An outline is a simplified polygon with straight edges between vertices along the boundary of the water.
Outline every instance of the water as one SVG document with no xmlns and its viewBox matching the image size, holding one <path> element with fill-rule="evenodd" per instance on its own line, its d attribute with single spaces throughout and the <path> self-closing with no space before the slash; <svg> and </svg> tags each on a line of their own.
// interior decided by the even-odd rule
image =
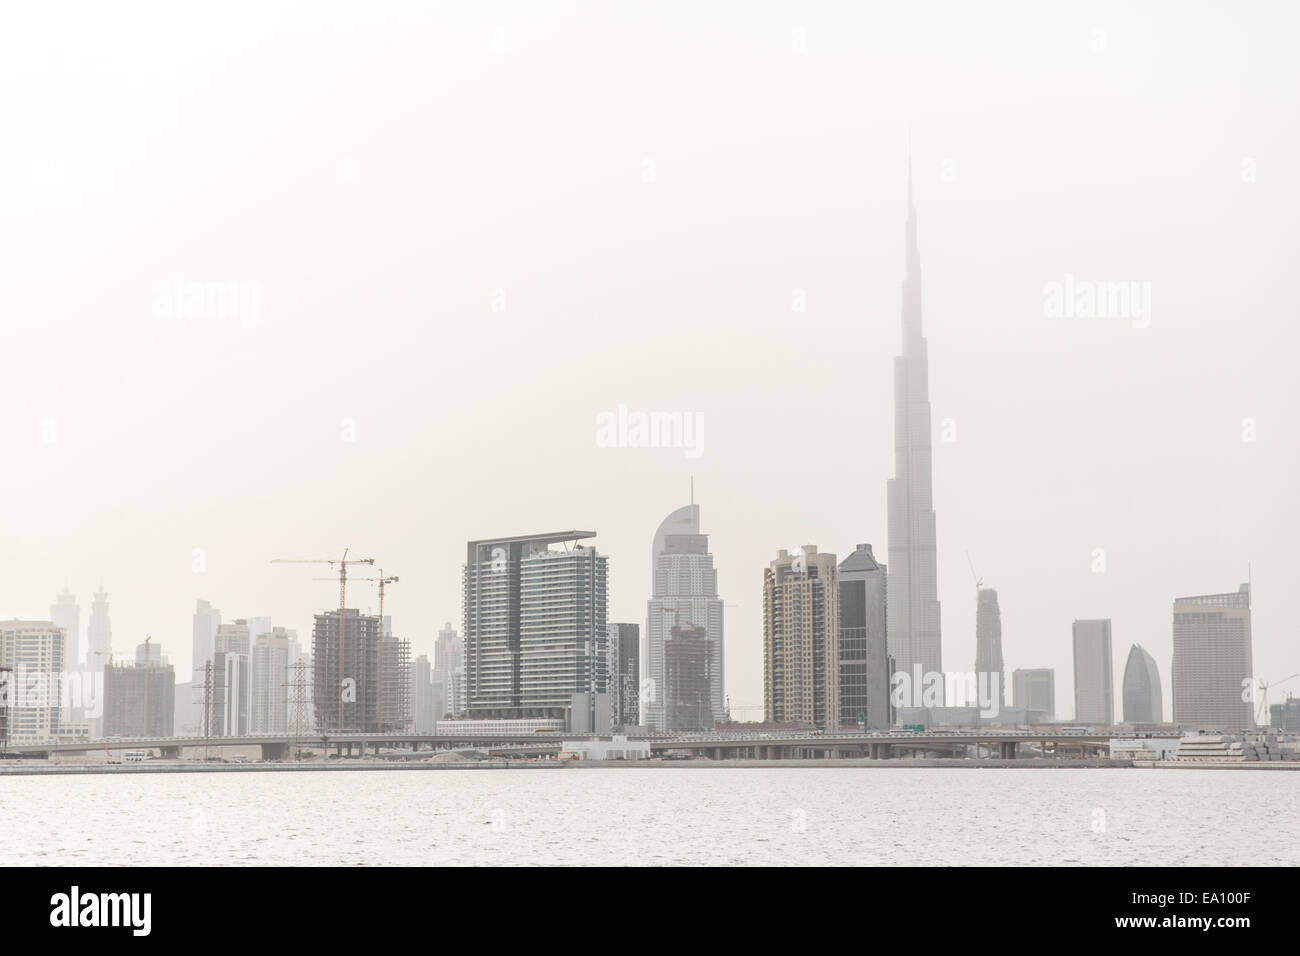
<svg viewBox="0 0 1300 956">
<path fill-rule="evenodd" d="M 702 768 L 660 768 L 385 772 L 168 774 L 0 778 L 0 864 L 103 865 L 558 865 L 890 865 L 1300 865 L 1300 773 L 1225 770 L 1053 769 Z"/>
</svg>

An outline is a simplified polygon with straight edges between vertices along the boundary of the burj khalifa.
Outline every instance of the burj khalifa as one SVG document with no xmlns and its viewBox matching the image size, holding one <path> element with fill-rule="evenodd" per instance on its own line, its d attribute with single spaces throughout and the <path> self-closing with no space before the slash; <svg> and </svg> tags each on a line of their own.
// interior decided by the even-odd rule
<svg viewBox="0 0 1300 956">
<path fill-rule="evenodd" d="M 906 275 L 902 283 L 902 351 L 894 360 L 894 422 L 895 476 L 887 482 L 888 524 L 887 644 L 896 670 L 914 677 L 918 664 L 922 675 L 942 672 L 941 657 L 940 607 L 937 588 L 936 520 L 932 494 L 931 408 L 929 399 L 927 342 L 923 334 L 920 262 L 909 159 L 908 194 L 908 215 L 906 227 Z"/>
</svg>

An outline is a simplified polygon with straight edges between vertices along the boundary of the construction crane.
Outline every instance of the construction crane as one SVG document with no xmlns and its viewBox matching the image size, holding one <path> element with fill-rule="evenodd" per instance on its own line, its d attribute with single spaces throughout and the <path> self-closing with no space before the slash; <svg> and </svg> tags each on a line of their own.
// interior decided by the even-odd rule
<svg viewBox="0 0 1300 956">
<path fill-rule="evenodd" d="M 1261 717 L 1268 716 L 1268 690 L 1272 686 L 1283 684 L 1297 677 L 1300 677 L 1300 672 L 1283 679 L 1267 683 L 1259 681 L 1259 689 L 1261 693 L 1260 700 L 1260 704 L 1255 717 L 1255 723 L 1260 725 Z"/>
<path fill-rule="evenodd" d="M 338 568 L 340 593 L 338 626 L 339 630 L 338 677 L 338 685 L 336 692 L 338 703 L 338 730 L 343 730 L 343 700 L 342 689 L 344 678 L 344 653 L 347 568 L 351 565 L 374 565 L 374 558 L 348 559 L 349 549 L 345 548 L 341 559 L 273 559 L 271 563 L 308 563 L 317 564 L 324 563 Z"/>
<path fill-rule="evenodd" d="M 385 586 L 390 583 L 397 583 L 400 579 L 396 576 L 385 576 L 382 568 L 379 568 L 379 577 L 363 578 L 354 578 L 353 581 L 359 581 L 377 583 L 379 608 L 378 613 L 380 629 L 380 640 L 378 658 L 377 718 L 379 732 L 383 732 L 383 675 L 384 671 L 383 650 L 383 631 Z M 331 579 L 319 578 L 315 580 L 333 580 Z"/>
<path fill-rule="evenodd" d="M 982 587 L 983 581 L 978 575 L 974 567 L 973 562 L 969 550 L 966 550 L 965 553 L 975 582 L 977 602 L 978 603 L 979 592 Z"/>
</svg>

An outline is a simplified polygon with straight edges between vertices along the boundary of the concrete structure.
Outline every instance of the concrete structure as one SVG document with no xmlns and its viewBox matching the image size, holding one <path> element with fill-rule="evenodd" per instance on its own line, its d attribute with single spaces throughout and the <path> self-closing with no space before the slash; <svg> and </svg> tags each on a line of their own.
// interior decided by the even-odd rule
<svg viewBox="0 0 1300 956">
<path fill-rule="evenodd" d="M 251 660 L 250 718 L 252 733 L 288 732 L 289 666 L 291 654 L 291 641 L 285 628 L 277 627 L 256 637 L 253 641 Z"/>
<path fill-rule="evenodd" d="M 606 559 L 594 550 L 576 543 L 595 536 L 587 530 L 468 541 L 466 563 L 463 569 L 463 610 L 466 713 L 472 718 L 564 718 L 573 692 L 606 692 Z M 551 551 L 550 544 L 574 542 L 566 551 Z"/>
<path fill-rule="evenodd" d="M 1073 654 L 1075 721 L 1080 723 L 1109 725 L 1114 723 L 1113 692 L 1113 664 L 1110 619 L 1074 620 L 1073 627 Z"/>
<path fill-rule="evenodd" d="M 56 596 L 55 602 L 50 609 L 51 622 L 65 631 L 65 668 L 70 671 L 83 666 L 80 641 L 80 607 L 74 595 L 65 587 L 62 593 Z"/>
<path fill-rule="evenodd" d="M 1043 713 L 1048 721 L 1055 717 L 1054 680 L 1054 669 L 1046 668 L 1018 669 L 1012 673 L 1013 704 L 1016 708 Z"/>
<path fill-rule="evenodd" d="M 1143 738 L 1119 738 L 1110 740 L 1110 756 L 1115 759 L 1140 760 L 1164 760 L 1173 759 L 1179 747 L 1180 737 L 1157 738 L 1152 736 Z"/>
<path fill-rule="evenodd" d="M 890 666 L 887 647 L 888 634 L 887 613 L 887 567 L 876 560 L 870 544 L 858 544 L 855 550 L 840 563 L 838 569 L 839 619 L 839 729 L 849 729 L 862 723 L 869 730 L 886 730 L 893 724 L 893 713 L 890 701 Z"/>
<path fill-rule="evenodd" d="M 617 735 L 598 739 L 562 742 L 559 759 L 588 760 L 638 760 L 649 759 L 651 755 L 651 743 L 646 740 L 629 740 L 626 736 Z"/>
<path fill-rule="evenodd" d="M 1237 592 L 1180 598 L 1173 603 L 1173 721 L 1183 727 L 1236 731 L 1254 727 L 1251 695 L 1242 693 L 1254 683 L 1249 584 L 1242 584 Z"/>
<path fill-rule="evenodd" d="M 913 201 L 909 158 L 908 213 L 906 228 L 906 276 L 902 285 L 902 348 L 894 363 L 894 428 L 895 474 L 887 483 L 889 584 L 888 591 L 888 649 L 897 670 L 912 673 L 918 663 L 924 673 L 942 673 L 940 609 L 937 586 L 937 536 L 932 494 L 931 408 L 928 393 L 928 346 L 923 334 L 920 260 L 917 239 L 917 216 Z"/>
<path fill-rule="evenodd" d="M 7 705 L 8 738 L 13 744 L 55 739 L 63 719 L 61 678 L 65 668 L 65 631 L 51 621 L 0 620 L 0 668 L 9 669 L 2 702 Z"/>
<path fill-rule="evenodd" d="M 313 666 L 313 699 L 317 732 L 357 731 L 368 732 L 378 730 L 379 710 L 381 622 L 376 615 L 362 615 L 358 609 L 345 609 L 342 627 L 337 609 L 314 615 L 312 662 Z"/>
<path fill-rule="evenodd" d="M 641 642 L 640 637 L 640 626 L 635 623 L 621 623 L 611 622 L 608 626 L 609 630 L 607 644 L 609 667 L 608 690 L 610 698 L 611 720 L 614 727 L 636 726 L 640 719 L 639 691 Z"/>
<path fill-rule="evenodd" d="M 644 690 L 640 700 L 640 724 L 660 731 L 667 728 L 666 706 L 663 690 L 665 679 L 665 647 L 674 626 L 699 627 L 705 630 L 711 657 L 709 664 L 709 708 L 715 716 L 721 716 L 725 709 L 724 674 L 724 602 L 718 595 L 717 574 L 709 548 L 708 535 L 700 533 L 700 508 L 693 502 L 668 515 L 657 528 L 652 543 L 651 563 L 652 579 L 651 595 L 647 603 L 647 622 L 642 638 L 639 669 Z"/>
<path fill-rule="evenodd" d="M 140 654 L 134 664 L 108 664 L 104 670 L 104 702 L 103 725 L 105 735 L 127 737 L 162 737 L 174 734 L 175 694 L 176 686 L 174 669 L 160 654 L 152 655 L 159 646 L 150 644 L 148 655 Z"/>
<path fill-rule="evenodd" d="M 1126 723 L 1158 723 L 1162 721 L 1163 707 L 1160 679 L 1155 659 L 1139 645 L 1134 644 L 1126 662 L 1123 679 L 1123 718 Z"/>
<path fill-rule="evenodd" d="M 1293 733 L 1300 733 L 1300 699 L 1289 697 L 1284 702 L 1272 704 L 1270 708 L 1270 725 L 1271 729 L 1278 732 Z"/>
<path fill-rule="evenodd" d="M 977 594 L 976 649 L 975 670 L 977 674 L 996 674 L 997 704 L 999 711 L 1005 704 L 1005 676 L 1002 646 L 1001 619 L 997 591 L 990 588 L 979 588 Z"/>
<path fill-rule="evenodd" d="M 380 729 L 389 732 L 407 733 L 412 723 L 410 641 L 392 635 L 391 630 L 380 639 L 380 654 L 382 673 L 382 681 L 379 689 L 380 703 L 376 718 Z"/>
<path fill-rule="evenodd" d="M 1185 736 L 1180 741 L 1174 759 L 1180 761 L 1223 763 L 1270 762 L 1296 758 L 1293 751 L 1284 751 L 1275 735 L 1268 734 L 1242 733 L 1233 735 L 1211 734 Z"/>
<path fill-rule="evenodd" d="M 819 553 L 815 545 L 807 545 L 794 555 L 783 549 L 764 572 L 763 638 L 764 642 L 764 720 L 771 722 L 803 721 L 823 730 L 836 730 L 839 716 L 839 620 L 838 572 L 835 554 Z"/>
</svg>

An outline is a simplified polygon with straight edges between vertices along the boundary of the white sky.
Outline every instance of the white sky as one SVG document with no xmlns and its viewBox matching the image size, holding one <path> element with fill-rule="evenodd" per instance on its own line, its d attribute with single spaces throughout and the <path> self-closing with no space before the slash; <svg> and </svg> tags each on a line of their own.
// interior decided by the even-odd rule
<svg viewBox="0 0 1300 956">
<path fill-rule="evenodd" d="M 152 634 L 186 678 L 194 600 L 207 597 L 230 619 L 264 614 L 304 635 L 335 592 L 310 566 L 271 566 L 271 557 L 332 557 L 347 545 L 402 578 L 388 597 L 397 628 L 426 653 L 444 619 L 459 624 L 464 541 L 498 534 L 588 528 L 611 559 L 611 620 L 644 621 L 651 537 L 660 519 L 686 501 L 692 473 L 727 607 L 727 688 L 735 705 L 761 702 L 760 572 L 779 548 L 812 543 L 841 555 L 866 540 L 885 556 L 885 482 L 892 472 L 892 356 L 898 351 L 907 137 L 912 132 L 931 368 L 945 668 L 973 668 L 975 599 L 965 549 L 1001 599 L 1006 667 L 1055 666 L 1058 712 L 1071 713 L 1070 625 L 1074 618 L 1113 618 L 1117 709 L 1124 658 L 1137 641 L 1157 658 L 1169 712 L 1170 604 L 1176 596 L 1236 589 L 1253 565 L 1256 672 L 1269 681 L 1299 670 L 1298 347 L 1297 8 L 1246 2 L 1221 11 L 1183 4 L 731 4 L 220 4 L 0 4 L 0 356 L 0 617 L 42 618 L 66 579 L 89 616 L 90 592 L 103 579 L 119 654 Z M 596 447 L 595 415 L 618 407 L 702 413 L 705 454 Z M 1153 320 L 1046 318 L 1043 285 L 1065 279 L 1150 282 Z M 260 322 L 155 316 L 154 286 L 175 278 L 260 284 Z M 192 572 L 192 549 L 205 549 L 207 572 Z M 957 441 L 940 441 L 942 419 L 953 419 Z"/>
</svg>

